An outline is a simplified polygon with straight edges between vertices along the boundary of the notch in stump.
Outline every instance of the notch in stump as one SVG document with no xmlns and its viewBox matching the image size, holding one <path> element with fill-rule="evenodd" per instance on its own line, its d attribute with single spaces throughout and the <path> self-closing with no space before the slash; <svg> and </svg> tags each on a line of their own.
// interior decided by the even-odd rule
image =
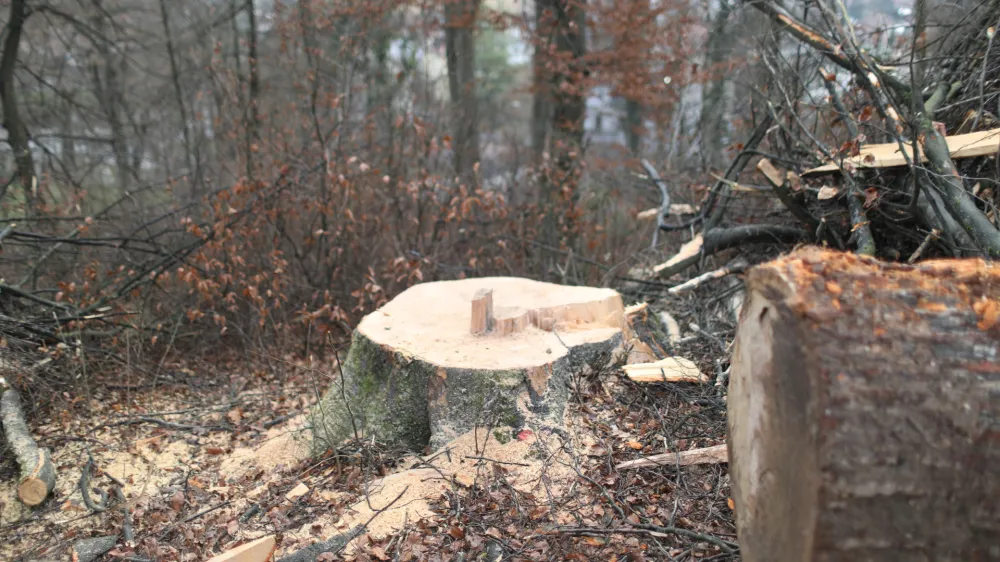
<svg viewBox="0 0 1000 562">
<path fill-rule="evenodd" d="M 471 331 L 472 334 L 483 334 L 492 330 L 494 325 L 494 319 L 492 289 L 480 289 L 475 294 L 472 300 Z"/>
</svg>

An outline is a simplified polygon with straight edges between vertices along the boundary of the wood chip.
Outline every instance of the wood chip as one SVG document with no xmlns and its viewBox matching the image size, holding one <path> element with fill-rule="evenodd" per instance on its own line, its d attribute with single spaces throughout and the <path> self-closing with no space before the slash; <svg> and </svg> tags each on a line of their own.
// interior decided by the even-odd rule
<svg viewBox="0 0 1000 562">
<path fill-rule="evenodd" d="M 669 357 L 658 361 L 624 366 L 623 370 L 628 378 L 636 382 L 684 382 L 705 383 L 708 379 L 691 360 L 680 357 Z"/>
<path fill-rule="evenodd" d="M 305 484 L 301 482 L 291 490 L 285 494 L 286 499 L 290 501 L 294 501 L 299 498 L 305 495 L 309 492 L 309 488 Z"/>
</svg>

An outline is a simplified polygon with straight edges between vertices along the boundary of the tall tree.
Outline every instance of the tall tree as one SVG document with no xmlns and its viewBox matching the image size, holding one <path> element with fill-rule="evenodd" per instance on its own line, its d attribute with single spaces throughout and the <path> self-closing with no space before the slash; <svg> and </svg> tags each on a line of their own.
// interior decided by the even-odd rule
<svg viewBox="0 0 1000 562">
<path fill-rule="evenodd" d="M 8 140 L 14 155 L 19 183 L 25 194 L 25 198 L 30 208 L 37 195 L 37 188 L 34 164 L 29 144 L 28 130 L 19 113 L 14 75 L 23 27 L 27 17 L 26 0 L 13 0 L 10 5 L 9 19 L 5 32 L 2 55 L 0 59 L 0 97 L 2 97 L 3 125 L 8 134 Z M 0 199 L 6 193 L 6 185 L 0 193 Z"/>
<path fill-rule="evenodd" d="M 707 41 L 705 70 L 710 73 L 710 78 L 703 88 L 699 130 L 700 128 L 702 154 L 705 164 L 709 169 L 718 169 L 725 165 L 723 145 L 727 123 L 726 98 L 726 90 L 729 82 L 727 74 L 723 69 L 732 52 L 734 41 L 729 23 L 729 17 L 732 11 L 732 7 L 727 0 L 721 0 L 719 9 L 715 16 Z"/>
<path fill-rule="evenodd" d="M 253 154 L 258 150 L 258 146 L 261 138 L 260 133 L 260 115 L 259 111 L 260 95 L 258 40 L 258 35 L 256 15 L 254 0 L 246 0 L 246 9 L 248 16 L 249 27 L 248 48 L 249 81 L 246 123 L 247 145 L 247 175 L 250 180 L 254 178 L 253 164 L 254 160 Z"/>
<path fill-rule="evenodd" d="M 581 0 L 536 0 L 537 33 L 541 39 L 535 61 L 535 79 L 543 82 L 536 85 L 536 96 L 533 119 L 537 121 L 544 118 L 550 123 L 552 136 L 550 143 L 558 170 L 565 175 L 574 168 L 572 155 L 577 154 L 582 145 L 584 131 L 583 122 L 585 114 L 584 79 L 586 72 L 583 58 L 586 53 L 586 35 L 585 2 Z M 545 136 L 538 127 L 533 133 L 534 141 L 543 141 Z M 565 188 L 568 178 L 561 178 L 557 181 Z M 540 143 L 535 146 L 536 151 L 542 148 Z"/>
<path fill-rule="evenodd" d="M 450 96 L 453 108 L 454 124 L 454 133 L 453 146 L 456 172 L 465 180 L 472 177 L 475 164 L 479 161 L 478 112 L 475 78 L 475 29 L 480 0 L 446 0 L 445 8 L 446 26 L 446 53 Z"/>
</svg>

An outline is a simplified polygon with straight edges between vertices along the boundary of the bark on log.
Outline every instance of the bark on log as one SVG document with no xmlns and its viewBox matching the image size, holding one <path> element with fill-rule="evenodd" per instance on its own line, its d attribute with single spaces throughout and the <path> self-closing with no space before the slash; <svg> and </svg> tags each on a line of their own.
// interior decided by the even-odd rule
<svg viewBox="0 0 1000 562">
<path fill-rule="evenodd" d="M 748 276 L 748 298 L 737 334 L 729 398 L 729 456 L 741 553 L 746 561 L 1000 560 L 1000 348 L 1000 270 L 979 260 L 931 261 L 918 265 L 886 264 L 870 258 L 808 248 L 751 270 Z"/>
<path fill-rule="evenodd" d="M 37 446 L 26 423 L 17 391 L 12 388 L 4 389 L 0 386 L 0 419 L 6 440 L 15 456 L 21 471 L 17 492 L 18 498 L 25 504 L 32 507 L 41 504 L 55 487 L 55 471 L 48 450 Z"/>
<path fill-rule="evenodd" d="M 357 432 L 385 443 L 403 445 L 414 450 L 438 447 L 474 428 L 516 428 L 533 418 L 559 425 L 568 397 L 570 375 L 605 354 L 611 359 L 612 351 L 622 343 L 624 308 L 620 294 L 610 289 L 563 286 L 517 278 L 482 278 L 426 283 L 412 287 L 363 320 L 357 328 L 344 367 L 344 386 L 335 382 L 312 413 L 314 451 L 318 453 L 337 446 Z M 486 312 L 484 289 L 492 290 L 493 326 L 483 333 L 473 333 L 485 324 L 471 317 Z"/>
</svg>

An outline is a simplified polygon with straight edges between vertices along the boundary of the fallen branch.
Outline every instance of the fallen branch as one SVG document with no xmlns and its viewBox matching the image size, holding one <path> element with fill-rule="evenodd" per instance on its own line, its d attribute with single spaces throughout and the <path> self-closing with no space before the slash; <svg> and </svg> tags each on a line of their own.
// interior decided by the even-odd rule
<svg viewBox="0 0 1000 562">
<path fill-rule="evenodd" d="M 696 264 L 701 258 L 726 249 L 746 244 L 772 243 L 794 243 L 806 239 L 810 236 L 807 232 L 795 227 L 762 224 L 764 225 L 750 225 L 728 228 L 717 228 L 697 237 L 686 245 L 671 260 L 655 267 L 653 272 L 665 277 L 670 277 Z"/>
<path fill-rule="evenodd" d="M 918 247 L 908 259 L 906 263 L 912 264 L 919 258 L 931 243 L 939 238 L 941 234 L 940 230 L 934 229 L 929 233 Z"/>
<path fill-rule="evenodd" d="M 615 468 L 619 470 L 663 466 L 681 466 L 728 463 L 727 444 L 722 444 L 709 447 L 677 452 L 672 452 L 654 455 L 620 463 Z"/>
<path fill-rule="evenodd" d="M 686 382 L 703 383 L 707 382 L 707 378 L 691 360 L 680 357 L 668 357 L 655 362 L 626 365 L 622 367 L 627 377 L 634 382 Z"/>
<path fill-rule="evenodd" d="M 48 449 L 38 447 L 25 421 L 19 394 L 12 388 L 4 388 L 2 380 L 0 380 L 0 418 L 7 443 L 13 451 L 21 471 L 20 481 L 17 490 L 18 499 L 25 504 L 32 507 L 41 504 L 55 487 L 55 471 Z"/>
<path fill-rule="evenodd" d="M 779 200 L 795 217 L 801 221 L 813 231 L 817 229 L 819 225 L 819 220 L 814 216 L 794 198 L 788 187 L 788 174 L 782 175 L 773 165 L 769 159 L 765 158 L 758 161 L 757 168 L 772 187 Z"/>
<path fill-rule="evenodd" d="M 748 267 L 748 263 L 740 259 L 737 263 L 708 272 L 669 289 L 668 292 L 675 295 L 690 291 L 699 287 L 709 281 L 723 278 L 729 275 L 741 273 Z"/>
<path fill-rule="evenodd" d="M 661 205 L 656 216 L 657 224 L 657 228 L 654 232 L 651 247 L 655 249 L 658 239 L 659 233 L 665 224 L 665 218 L 670 210 L 670 197 L 668 188 L 666 182 L 662 180 L 656 169 L 646 160 L 642 158 L 641 164 L 651 180 L 657 187 L 661 194 Z"/>
<path fill-rule="evenodd" d="M 591 535 L 626 534 L 641 534 L 659 538 L 666 538 L 671 535 L 675 535 L 712 544 L 718 547 L 728 554 L 734 554 L 738 549 L 738 545 L 713 536 L 675 527 L 665 527 L 653 525 L 641 525 L 637 527 L 603 528 L 560 528 L 550 532 L 552 534 L 566 534 L 586 536 Z"/>
</svg>

